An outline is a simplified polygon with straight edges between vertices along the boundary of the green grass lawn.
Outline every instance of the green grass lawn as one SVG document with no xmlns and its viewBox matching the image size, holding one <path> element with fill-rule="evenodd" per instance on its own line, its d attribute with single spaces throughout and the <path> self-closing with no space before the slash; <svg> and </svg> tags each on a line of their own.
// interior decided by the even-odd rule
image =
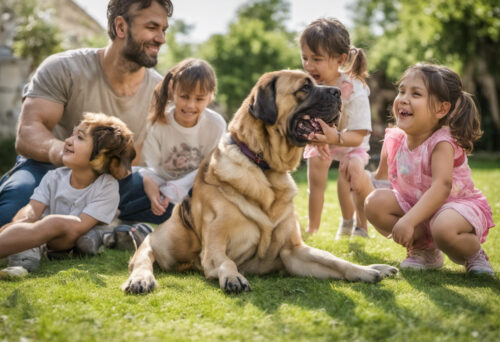
<svg viewBox="0 0 500 342">
<path fill-rule="evenodd" d="M 97 257 L 44 262 L 38 271 L 21 280 L 0 282 L 0 341 L 273 341 L 498 341 L 500 337 L 500 279 L 500 232 L 494 227 L 483 246 L 490 257 L 497 279 L 466 276 L 463 268 L 446 259 L 444 269 L 437 271 L 404 271 L 377 284 L 370 284 L 292 277 L 281 274 L 248 277 L 254 291 L 237 295 L 226 295 L 219 289 L 218 282 L 205 280 L 202 274 L 194 272 L 178 273 L 155 272 L 160 287 L 152 294 L 137 296 L 126 295 L 118 288 L 128 277 L 127 264 L 132 252 L 109 250 Z M 403 248 L 380 236 L 370 227 L 370 240 L 335 241 L 334 237 L 340 214 L 336 193 L 336 172 L 331 170 L 322 224 L 318 235 L 305 238 L 308 244 L 331 252 L 350 261 L 363 264 L 386 263 L 396 266 L 406 256 Z M 472 162 L 474 181 L 487 197 L 493 210 L 495 223 L 500 223 L 500 161 Z M 307 185 L 305 167 L 294 174 L 299 187 L 299 193 L 295 202 L 303 230 L 307 222 Z"/>
</svg>

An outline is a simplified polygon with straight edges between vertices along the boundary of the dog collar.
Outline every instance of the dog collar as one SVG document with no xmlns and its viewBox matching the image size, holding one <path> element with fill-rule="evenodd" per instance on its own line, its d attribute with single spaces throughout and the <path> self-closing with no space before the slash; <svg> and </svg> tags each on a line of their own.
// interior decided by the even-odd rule
<svg viewBox="0 0 500 342">
<path fill-rule="evenodd" d="M 235 144 L 239 147 L 241 152 L 244 154 L 258 166 L 263 170 L 267 170 L 271 168 L 270 167 L 268 163 L 263 159 L 262 153 L 255 154 L 255 153 L 251 151 L 247 145 L 240 141 L 234 136 L 229 133 L 227 135 L 229 144 Z"/>
</svg>

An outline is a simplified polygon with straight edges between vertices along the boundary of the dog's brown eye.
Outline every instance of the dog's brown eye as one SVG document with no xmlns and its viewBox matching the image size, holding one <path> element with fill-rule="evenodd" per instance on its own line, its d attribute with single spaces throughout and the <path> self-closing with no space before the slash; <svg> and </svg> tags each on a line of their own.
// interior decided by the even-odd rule
<svg viewBox="0 0 500 342">
<path fill-rule="evenodd" d="M 309 92 L 311 88 L 311 84 L 307 83 L 300 89 L 305 92 Z"/>
</svg>

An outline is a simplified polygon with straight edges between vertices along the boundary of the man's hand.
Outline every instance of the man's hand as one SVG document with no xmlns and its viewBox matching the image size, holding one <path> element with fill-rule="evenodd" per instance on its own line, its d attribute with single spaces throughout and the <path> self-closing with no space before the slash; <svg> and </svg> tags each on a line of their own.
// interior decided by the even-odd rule
<svg viewBox="0 0 500 342">
<path fill-rule="evenodd" d="M 160 191 L 158 186 L 149 176 L 143 176 L 143 182 L 144 190 L 149 199 L 151 203 L 151 209 L 154 215 L 160 216 L 164 214 L 169 203 L 169 199 L 163 196 Z"/>
</svg>

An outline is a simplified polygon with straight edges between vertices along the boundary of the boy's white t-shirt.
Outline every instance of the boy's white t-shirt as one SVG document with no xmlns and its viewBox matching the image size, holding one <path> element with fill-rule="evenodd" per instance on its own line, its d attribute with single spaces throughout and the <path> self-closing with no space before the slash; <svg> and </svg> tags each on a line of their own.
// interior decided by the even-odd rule
<svg viewBox="0 0 500 342">
<path fill-rule="evenodd" d="M 38 201 L 46 205 L 47 207 L 41 217 L 48 215 L 55 214 L 79 216 L 84 213 L 103 223 L 109 224 L 115 216 L 119 201 L 119 187 L 118 182 L 115 178 L 108 174 L 102 174 L 91 184 L 85 188 L 81 189 L 73 188 L 70 183 L 71 169 L 65 167 L 61 167 L 47 172 L 34 192 L 30 199 Z"/>
<path fill-rule="evenodd" d="M 146 137 L 142 151 L 148 168 L 140 170 L 142 174 L 150 176 L 160 187 L 160 191 L 174 203 L 179 202 L 188 192 L 192 187 L 197 170 L 201 162 L 217 145 L 220 139 L 225 132 L 227 125 L 223 117 L 207 107 L 200 116 L 196 125 L 192 127 L 183 127 L 174 120 L 174 105 L 166 110 L 168 124 L 162 124 L 148 125 Z"/>
</svg>

